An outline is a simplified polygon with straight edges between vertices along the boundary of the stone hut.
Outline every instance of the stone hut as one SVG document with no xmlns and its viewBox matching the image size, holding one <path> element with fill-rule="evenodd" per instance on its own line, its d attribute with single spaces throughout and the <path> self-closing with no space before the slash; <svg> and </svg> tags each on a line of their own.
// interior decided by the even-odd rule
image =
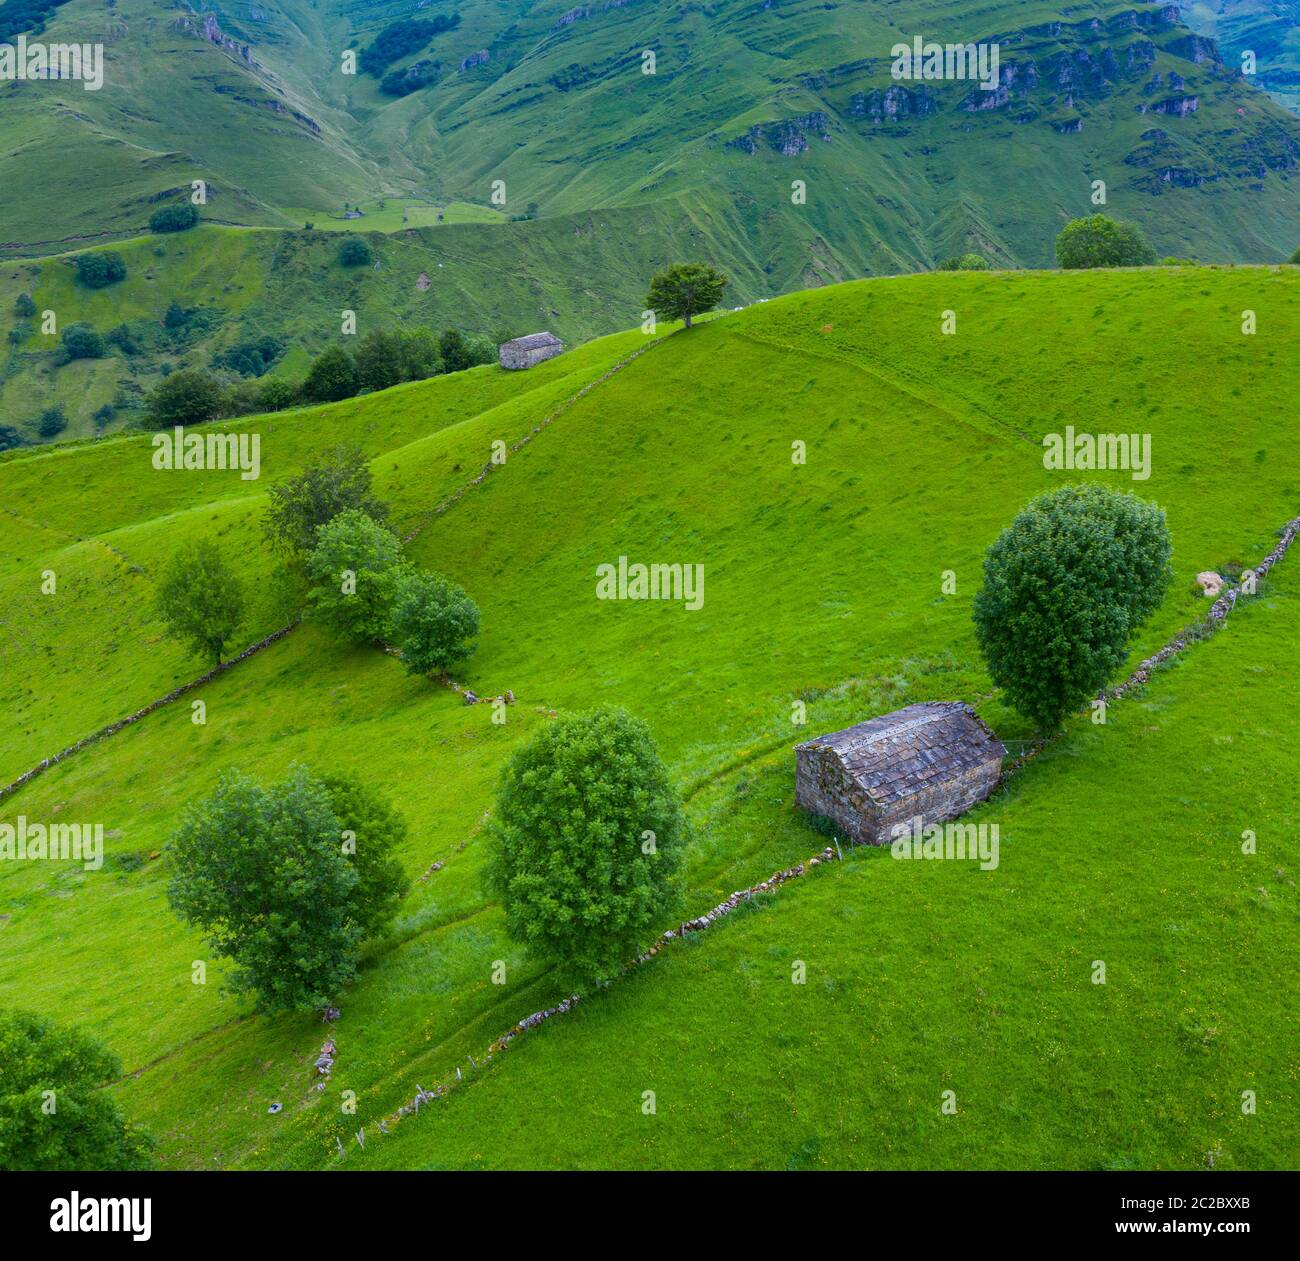
<svg viewBox="0 0 1300 1261">
<path fill-rule="evenodd" d="M 499 348 L 499 363 L 502 368 L 512 370 L 520 370 L 529 368 L 561 353 L 564 347 L 561 341 L 548 331 L 543 331 L 512 340 L 502 344 Z"/>
<path fill-rule="evenodd" d="M 919 816 L 923 825 L 952 820 L 989 795 L 998 782 L 1006 748 L 968 705 L 960 702 L 931 702 L 916 704 L 796 746 L 796 805 L 832 821 L 852 842 L 872 844 L 889 843 L 893 826 Z"/>
</svg>

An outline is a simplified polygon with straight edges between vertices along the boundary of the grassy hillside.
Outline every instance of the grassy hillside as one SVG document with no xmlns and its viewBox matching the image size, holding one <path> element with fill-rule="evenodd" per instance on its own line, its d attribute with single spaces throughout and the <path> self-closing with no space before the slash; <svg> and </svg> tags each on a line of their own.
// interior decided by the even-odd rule
<svg viewBox="0 0 1300 1261">
<path fill-rule="evenodd" d="M 1257 600 L 1097 729 L 1086 722 L 981 810 L 1003 830 L 998 871 L 857 855 L 678 949 L 541 1035 L 528 1035 L 459 1097 L 380 1140 L 373 1126 L 416 1090 L 443 1080 L 520 1017 L 561 997 L 553 977 L 523 959 L 482 890 L 480 825 L 504 756 L 554 711 L 618 702 L 649 721 L 696 825 L 687 865 L 687 907 L 700 910 L 825 843 L 791 807 L 794 742 L 926 698 L 969 700 L 1007 741 L 1029 734 L 993 690 L 975 651 L 969 616 L 984 550 L 1025 499 L 1062 479 L 1042 468 L 1041 434 L 1065 427 L 1152 434 L 1152 478 L 1091 474 L 1159 501 L 1174 534 L 1176 585 L 1133 649 L 1135 660 L 1205 610 L 1193 575 L 1262 556 L 1300 499 L 1300 470 L 1281 417 L 1247 401 L 1294 395 L 1299 276 L 1290 268 L 1234 268 L 1062 274 L 942 274 L 841 285 L 775 300 L 669 336 L 576 403 L 420 534 L 409 553 L 463 583 L 484 611 L 481 646 L 460 680 L 482 695 L 515 691 L 506 725 L 372 650 L 342 649 L 308 625 L 204 689 L 206 726 L 182 702 L 66 762 L 0 804 L 2 815 L 104 821 L 110 858 L 98 874 L 9 864 L 0 874 L 0 992 L 104 1035 L 132 1071 L 116 1090 L 173 1166 L 327 1167 L 344 1139 L 350 1163 L 418 1165 L 1190 1165 L 1293 1165 L 1298 1138 L 1280 977 L 1295 969 L 1295 796 L 1285 775 L 1293 692 L 1289 560 Z M 230 474 L 153 472 L 142 437 L 0 459 L 3 682 L 0 780 L 200 671 L 164 638 L 150 608 L 150 577 L 182 539 L 214 535 L 259 593 L 247 639 L 280 624 L 282 587 L 257 538 L 265 486 Z M 163 845 L 180 809 L 232 765 L 273 776 L 295 761 L 360 771 L 393 797 L 413 826 L 402 861 L 419 881 L 340 1006 L 337 1067 L 322 1093 L 310 1067 L 326 1029 L 312 1018 L 262 1018 L 219 990 L 220 964 L 196 987 L 190 967 L 206 950 L 166 909 Z M 262 435 L 265 479 L 292 472 L 308 452 L 344 436 L 361 440 L 403 531 L 480 470 L 495 439 L 511 442 L 646 340 L 637 331 L 594 342 L 524 375 L 483 368 L 340 405 L 239 422 Z M 596 601 L 595 565 L 619 558 L 705 565 L 705 607 Z M 1260 1092 L 1257 1117 L 1234 1110 L 1241 1089 Z M 793 958 L 809 963 L 809 985 L 787 989 Z M 939 1091 L 957 1090 L 959 1116 L 939 1116 Z M 1255 859 L 1235 849 L 1245 827 L 1261 838 Z M 1089 983 L 1092 959 L 1108 960 L 1107 987 Z M 38 593 L 43 569 L 59 574 L 58 595 Z M 640 1115 L 645 1089 L 658 1091 L 658 1117 Z M 340 1112 L 341 1090 L 358 1091 L 357 1115 Z M 1242 310 L 1256 311 L 1258 333 L 1241 334 Z M 807 726 L 791 725 L 793 701 L 807 703 Z M 57 946 L 63 967 L 32 967 Z"/>
<path fill-rule="evenodd" d="M 145 398 L 168 370 L 208 366 L 229 348 L 271 335 L 288 348 L 270 374 L 299 382 L 314 354 L 340 338 L 341 311 L 357 312 L 357 341 L 372 329 L 424 324 L 438 331 L 454 325 L 469 333 L 518 335 L 547 327 L 570 343 L 640 321 L 648 277 L 672 259 L 666 241 L 690 255 L 716 256 L 724 215 L 701 215 L 685 199 L 659 202 L 643 211 L 607 210 L 510 225 L 508 231 L 468 221 L 392 234 L 368 233 L 376 265 L 347 268 L 340 264 L 338 231 L 283 232 L 208 226 L 168 237 L 140 236 L 112 246 L 125 260 L 128 278 L 105 289 L 89 290 L 75 281 L 75 255 L 0 263 L 0 330 L 19 329 L 21 340 L 0 346 L 0 424 L 12 425 L 30 442 L 39 442 L 38 418 L 46 407 L 61 405 L 69 423 L 60 440 L 92 437 L 140 425 Z M 140 347 L 132 354 L 111 343 L 104 358 L 58 363 L 61 330 L 82 321 L 104 334 L 125 325 Z M 43 336 L 38 319 L 21 321 L 13 306 L 22 293 L 57 316 L 57 332 Z M 731 297 L 744 302 L 766 290 L 762 272 L 752 267 L 732 275 Z M 169 334 L 162 322 L 172 302 L 192 312 L 190 327 Z M 114 410 L 110 420 L 95 419 L 105 404 Z"/>
</svg>

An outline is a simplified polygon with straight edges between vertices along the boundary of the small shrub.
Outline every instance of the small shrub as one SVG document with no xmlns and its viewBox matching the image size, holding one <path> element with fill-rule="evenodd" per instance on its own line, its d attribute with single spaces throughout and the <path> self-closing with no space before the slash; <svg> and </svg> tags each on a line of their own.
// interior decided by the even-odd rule
<svg viewBox="0 0 1300 1261">
<path fill-rule="evenodd" d="M 188 230 L 198 224 L 200 217 L 197 208 L 189 202 L 181 202 L 161 207 L 150 216 L 149 229 L 156 234 L 173 233 Z"/>
<path fill-rule="evenodd" d="M 68 420 L 61 405 L 56 405 L 43 410 L 38 423 L 38 432 L 42 438 L 50 439 L 56 436 L 67 428 Z"/>
<path fill-rule="evenodd" d="M 76 323 L 66 327 L 61 337 L 61 343 L 69 359 L 96 359 L 103 358 L 106 352 L 105 339 L 88 323 Z"/>
<path fill-rule="evenodd" d="M 367 241 L 359 236 L 348 235 L 341 244 L 338 253 L 339 262 L 346 267 L 353 267 L 367 265 L 373 261 L 373 252 Z"/>
<path fill-rule="evenodd" d="M 121 255 L 112 250 L 78 255 L 76 262 L 76 280 L 87 288 L 99 289 L 126 278 L 127 270 Z"/>
</svg>

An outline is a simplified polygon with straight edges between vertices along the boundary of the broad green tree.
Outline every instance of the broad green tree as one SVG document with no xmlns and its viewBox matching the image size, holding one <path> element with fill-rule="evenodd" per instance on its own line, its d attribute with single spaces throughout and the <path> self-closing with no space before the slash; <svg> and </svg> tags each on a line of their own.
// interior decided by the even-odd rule
<svg viewBox="0 0 1300 1261">
<path fill-rule="evenodd" d="M 1134 267 L 1154 264 L 1157 256 L 1137 227 L 1129 223 L 1114 220 L 1102 214 L 1095 214 L 1089 217 L 1074 219 L 1059 234 L 1056 243 L 1056 254 L 1059 266 L 1065 269 Z"/>
<path fill-rule="evenodd" d="M 405 881 L 393 862 L 392 851 L 405 835 L 404 825 L 381 798 L 346 778 L 321 780 L 299 765 L 280 783 L 267 787 L 235 770 L 222 776 L 213 795 L 189 806 L 166 849 L 175 871 L 167 892 L 176 914 L 205 934 L 213 951 L 235 963 L 232 985 L 237 992 L 254 992 L 262 1010 L 311 1010 L 323 1007 L 355 976 L 362 939 L 380 929 Z"/>
<path fill-rule="evenodd" d="M 646 301 L 647 308 L 654 311 L 658 319 L 669 321 L 683 320 L 686 328 L 691 328 L 693 317 L 713 309 L 717 306 L 728 283 L 727 277 L 711 266 L 703 263 L 674 264 L 652 278 Z"/>
<path fill-rule="evenodd" d="M 473 361 L 469 350 L 461 333 L 457 329 L 449 328 L 442 333 L 439 340 L 439 348 L 444 370 L 449 373 L 461 371 L 473 366 Z"/>
<path fill-rule="evenodd" d="M 373 252 L 369 244 L 364 238 L 350 234 L 341 243 L 339 251 L 339 262 L 346 267 L 369 265 L 373 259 Z"/>
<path fill-rule="evenodd" d="M 401 574 L 396 583 L 391 620 L 391 637 L 409 671 L 419 675 L 446 668 L 470 655 L 479 626 L 479 611 L 473 601 L 458 585 L 436 574 L 411 570 Z"/>
<path fill-rule="evenodd" d="M 354 396 L 358 389 L 357 365 L 352 355 L 339 345 L 331 345 L 319 354 L 312 363 L 303 385 L 303 394 L 309 400 L 316 402 L 328 402 L 337 401 Z"/>
<path fill-rule="evenodd" d="M 383 390 L 403 381 L 403 350 L 402 341 L 398 334 L 376 330 L 366 335 L 359 344 L 355 357 L 357 379 L 359 388 L 372 391 Z"/>
<path fill-rule="evenodd" d="M 502 777 L 490 833 L 488 884 L 504 906 L 509 934 L 535 957 L 558 965 L 576 980 L 591 983 L 613 974 L 659 933 L 678 904 L 677 873 L 685 840 L 685 824 L 678 801 L 646 725 L 621 710 L 606 708 L 552 720 L 511 757 Z"/>
<path fill-rule="evenodd" d="M 244 619 L 244 596 L 242 584 L 225 562 L 216 544 L 210 540 L 198 540 L 182 544 L 167 564 L 157 584 L 156 602 L 159 613 L 173 635 L 216 664 L 220 664 L 225 648 Z"/>
<path fill-rule="evenodd" d="M 359 510 L 347 509 L 318 530 L 316 547 L 308 555 L 305 568 L 312 585 L 309 602 L 313 615 L 341 637 L 357 642 L 382 642 L 388 637 L 395 588 L 405 568 L 400 541 L 390 530 Z"/>
<path fill-rule="evenodd" d="M 76 261 L 76 280 L 86 287 L 94 289 L 102 288 L 126 278 L 127 270 L 122 256 L 115 251 L 100 251 L 78 255 Z"/>
<path fill-rule="evenodd" d="M 56 1172 L 137 1171 L 151 1167 L 152 1140 L 142 1131 L 126 1122 L 115 1098 L 105 1087 L 122 1075 L 121 1062 L 102 1041 L 82 1029 L 59 1024 L 27 1010 L 0 1009 L 0 1171 L 49 1171 Z"/>
<path fill-rule="evenodd" d="M 396 853 L 408 841 L 408 828 L 404 818 L 379 791 L 351 775 L 324 775 L 320 779 L 341 829 L 343 851 L 357 873 L 357 881 L 350 898 L 351 917 L 360 927 L 365 938 L 382 932 L 410 884 Z"/>
<path fill-rule="evenodd" d="M 378 522 L 387 517 L 387 506 L 372 494 L 372 473 L 364 453 L 356 446 L 341 445 L 329 452 L 312 458 L 299 473 L 273 485 L 268 492 L 269 505 L 263 519 L 264 533 L 274 549 L 292 558 L 300 558 L 316 546 L 319 528 L 346 510 L 358 510 Z"/>
<path fill-rule="evenodd" d="M 160 429 L 203 423 L 221 417 L 225 411 L 226 397 L 221 384 L 209 373 L 194 369 L 182 369 L 167 376 L 157 385 L 147 400 L 147 412 L 150 423 Z"/>
<path fill-rule="evenodd" d="M 1154 504 L 1096 483 L 1061 488 L 1033 499 L 992 545 L 984 562 L 984 584 L 976 596 L 973 610 L 977 636 L 992 680 L 1003 689 L 1012 705 L 1045 732 L 1058 730 L 1066 716 L 1100 693 L 1126 658 L 1131 637 L 1161 603 L 1170 579 L 1171 543 L 1163 512 Z"/>
</svg>

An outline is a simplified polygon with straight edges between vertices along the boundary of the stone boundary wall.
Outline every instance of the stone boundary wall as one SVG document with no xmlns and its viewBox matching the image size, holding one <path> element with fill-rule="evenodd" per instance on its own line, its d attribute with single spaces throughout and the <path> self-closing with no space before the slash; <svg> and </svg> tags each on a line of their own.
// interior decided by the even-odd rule
<svg viewBox="0 0 1300 1261">
<path fill-rule="evenodd" d="M 136 723 L 224 673 L 239 663 L 261 651 L 288 635 L 300 623 L 296 620 L 251 645 L 236 656 L 216 666 L 203 675 L 184 684 L 133 713 L 97 731 L 59 752 L 45 759 L 10 783 L 0 788 L 0 799 L 8 796 L 58 763 Z"/>
<path fill-rule="evenodd" d="M 623 967 L 618 976 L 624 976 L 651 959 L 672 942 L 706 929 L 758 894 L 772 892 L 788 882 L 803 876 L 816 867 L 836 859 L 837 853 L 833 847 L 828 847 L 803 862 L 776 872 L 758 884 L 735 892 L 709 911 L 662 933 L 645 951 Z M 488 1065 L 494 1056 L 504 1052 L 516 1038 L 548 1020 L 571 1011 L 583 998 L 575 992 L 555 1005 L 528 1015 L 497 1037 L 488 1047 L 481 1062 L 467 1056 L 471 1072 Z M 418 1113 L 422 1105 L 445 1097 L 466 1079 L 462 1070 L 457 1066 L 454 1076 L 426 1091 L 417 1084 L 414 1098 L 374 1124 L 384 1136 L 404 1118 Z M 365 1130 L 363 1126 L 355 1135 L 357 1146 L 365 1148 Z M 342 1141 L 336 1136 L 340 1160 L 346 1156 Z"/>
<path fill-rule="evenodd" d="M 1147 682 L 1154 669 L 1186 648 L 1192 636 L 1203 637 L 1220 629 L 1233 609 L 1243 588 L 1239 583 L 1225 590 L 1215 601 L 1204 620 L 1186 628 L 1159 650 L 1146 659 L 1122 682 L 1102 693 L 1101 699 L 1116 699 Z M 1252 570 L 1257 580 L 1263 578 L 1285 555 L 1300 529 L 1300 516 L 1286 523 L 1277 546 Z"/>
</svg>

